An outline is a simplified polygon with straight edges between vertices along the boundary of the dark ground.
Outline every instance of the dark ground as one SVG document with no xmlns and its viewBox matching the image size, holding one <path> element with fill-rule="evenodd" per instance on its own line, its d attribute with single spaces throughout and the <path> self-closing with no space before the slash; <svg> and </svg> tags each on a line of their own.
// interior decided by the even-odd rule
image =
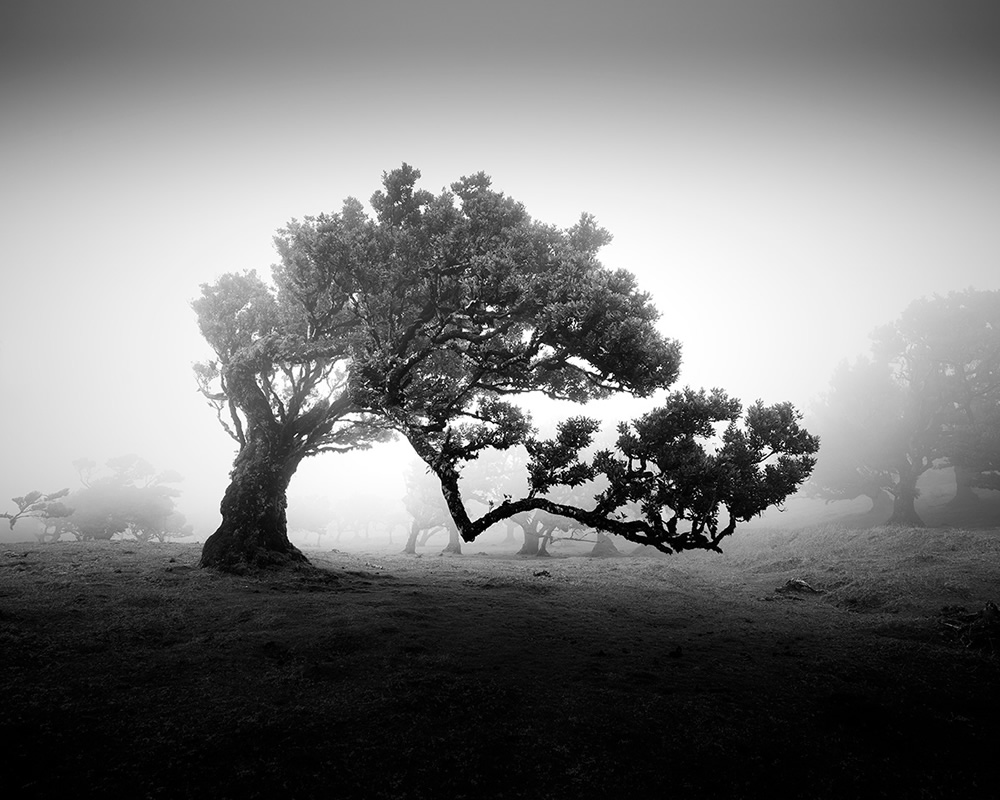
<svg viewBox="0 0 1000 800">
<path fill-rule="evenodd" d="M 997 745 L 1000 740 L 1000 674 L 992 629 L 974 615 L 1000 593 L 1000 531 L 878 529 L 863 532 L 832 528 L 737 535 L 727 553 L 593 559 L 576 555 L 530 560 L 469 547 L 463 556 L 310 553 L 327 578 L 287 575 L 256 580 L 198 570 L 196 545 L 139 546 L 133 543 L 5 545 L 0 551 L 2 798 L 515 798 L 694 797 L 911 798 L 999 796 Z M 774 591 L 791 579 L 802 579 L 823 593 Z"/>
</svg>

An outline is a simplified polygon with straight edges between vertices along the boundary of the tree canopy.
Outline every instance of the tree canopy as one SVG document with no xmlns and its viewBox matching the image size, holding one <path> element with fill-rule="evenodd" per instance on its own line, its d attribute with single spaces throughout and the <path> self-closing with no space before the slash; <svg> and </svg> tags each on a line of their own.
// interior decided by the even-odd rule
<svg viewBox="0 0 1000 800">
<path fill-rule="evenodd" d="M 914 507 L 919 476 L 935 467 L 955 467 L 959 495 L 969 498 L 972 487 L 1000 488 L 1000 433 L 1000 292 L 969 290 L 914 301 L 898 320 L 875 331 L 871 356 L 838 367 L 827 395 L 815 412 L 815 424 L 825 443 L 810 484 L 813 493 L 832 501 L 866 495 L 876 500 L 883 491 L 893 498 L 892 523 L 923 524 Z"/>
<path fill-rule="evenodd" d="M 532 509 L 547 509 L 667 550 L 715 546 L 735 525 L 785 497 L 808 474 L 815 445 L 790 405 L 754 406 L 741 418 L 741 405 L 718 392 L 672 394 L 662 410 L 622 429 L 616 450 L 585 459 L 597 423 L 582 418 L 566 421 L 553 441 L 537 440 L 530 418 L 513 400 L 530 392 L 581 403 L 621 391 L 643 397 L 673 385 L 680 367 L 680 345 L 657 331 L 658 311 L 630 272 L 604 268 L 596 254 L 611 238 L 589 214 L 565 231 L 533 220 L 521 204 L 493 188 L 485 173 L 464 177 L 436 195 L 416 187 L 420 172 L 405 164 L 383 176 L 383 187 L 371 197 L 372 217 L 358 200 L 348 197 L 340 211 L 292 221 L 274 237 L 280 259 L 268 284 L 252 273 L 230 274 L 205 287 L 194 304 L 201 330 L 216 356 L 197 368 L 201 389 L 240 448 L 222 507 L 223 523 L 206 544 L 201 563 L 233 570 L 305 558 L 287 542 L 284 513 L 286 488 L 301 458 L 320 452 L 363 447 L 394 432 L 403 435 L 439 480 L 449 509 L 462 537 L 469 541 L 498 520 Z M 459 486 L 461 470 L 487 448 L 505 449 L 522 444 L 531 452 L 529 496 L 500 503 L 475 522 L 468 516 Z M 553 485 L 578 485 L 600 474 L 612 483 L 589 509 L 558 506 L 544 496 Z M 618 510 L 640 496 L 647 501 L 642 519 L 623 523 Z M 720 447 L 710 445 L 717 423 L 726 426 Z M 718 508 L 727 508 L 731 522 L 718 526 Z M 678 531 L 680 521 L 692 522 L 691 530 Z"/>
</svg>

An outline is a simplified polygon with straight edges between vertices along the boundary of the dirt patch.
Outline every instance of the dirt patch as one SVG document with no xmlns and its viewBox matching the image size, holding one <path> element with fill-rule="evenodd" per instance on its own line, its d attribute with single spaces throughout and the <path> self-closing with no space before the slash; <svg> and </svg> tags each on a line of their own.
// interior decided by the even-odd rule
<svg viewBox="0 0 1000 800">
<path fill-rule="evenodd" d="M 0 637 L 5 797 L 148 797 L 597 798 L 629 791 L 639 797 L 751 797 L 777 791 L 793 797 L 994 797 L 991 767 L 1000 730 L 1000 669 L 991 651 L 966 645 L 955 625 L 972 624 L 999 584 L 998 532 L 824 530 L 738 537 L 724 555 L 690 554 L 669 558 L 518 557 L 485 550 L 475 555 L 422 558 L 383 552 L 309 553 L 322 572 L 251 579 L 200 570 L 197 546 L 115 543 L 6 546 L 0 553 Z M 776 591 L 798 580 L 817 591 Z"/>
</svg>

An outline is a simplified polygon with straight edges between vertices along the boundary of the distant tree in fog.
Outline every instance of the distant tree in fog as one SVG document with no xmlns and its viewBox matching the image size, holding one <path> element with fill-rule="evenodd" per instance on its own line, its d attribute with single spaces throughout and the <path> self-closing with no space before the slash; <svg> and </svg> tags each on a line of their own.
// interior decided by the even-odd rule
<svg viewBox="0 0 1000 800">
<path fill-rule="evenodd" d="M 183 515 L 176 510 L 174 500 L 181 493 L 169 485 L 183 480 L 179 474 L 171 470 L 158 472 L 145 460 L 131 454 L 110 459 L 105 470 L 99 470 L 95 462 L 88 459 L 79 459 L 73 462 L 80 476 L 82 487 L 72 492 L 68 488 L 46 496 L 36 491 L 14 499 L 19 511 L 14 515 L 3 513 L 0 517 L 8 518 L 12 529 L 19 518 L 34 517 L 42 526 L 37 536 L 40 541 L 58 541 L 63 534 L 70 534 L 79 540 L 110 539 L 117 534 L 130 535 L 138 541 L 163 540 L 188 535 L 192 532 Z"/>
<path fill-rule="evenodd" d="M 940 364 L 946 392 L 943 417 L 945 463 L 955 470 L 957 491 L 952 506 L 959 509 L 979 503 L 974 489 L 1000 489 L 1000 292 L 967 290 L 916 302 L 907 309 L 895 330 L 896 340 L 908 340 L 924 351 L 927 360 Z"/>
<path fill-rule="evenodd" d="M 157 471 L 145 460 L 133 454 L 108 459 L 105 470 L 99 470 L 94 461 L 82 459 L 73 462 L 79 473 L 83 487 L 73 492 L 67 500 L 73 509 L 62 530 L 81 540 L 106 540 L 118 535 L 128 535 L 139 541 L 157 540 L 162 542 L 175 537 L 190 535 L 191 529 L 182 514 L 176 510 L 174 501 L 181 493 L 171 485 L 183 479 L 173 470 Z"/>
<path fill-rule="evenodd" d="M 362 487 L 355 491 L 350 499 L 339 506 L 335 518 L 336 540 L 341 541 L 343 534 L 350 533 L 357 540 L 368 541 L 374 536 L 387 535 L 391 544 L 393 531 L 397 525 L 406 526 L 407 522 L 405 512 L 394 504 L 378 494 L 379 486 Z"/>
<path fill-rule="evenodd" d="M 828 393 L 809 421 L 812 428 L 820 433 L 823 444 L 809 487 L 813 494 L 831 500 L 869 496 L 877 507 L 885 496 L 892 499 L 891 523 L 923 525 L 915 508 L 918 478 L 930 468 L 951 466 L 955 469 L 959 503 L 969 503 L 973 487 L 996 488 L 1000 455 L 1000 293 L 970 290 L 916 301 L 907 308 L 899 320 L 873 333 L 872 356 L 837 368 Z"/>
<path fill-rule="evenodd" d="M 484 508 L 492 508 L 505 500 L 524 494 L 527 490 L 527 478 L 526 471 L 528 457 L 524 447 L 514 447 L 506 450 L 486 449 L 474 460 L 466 464 L 461 474 L 460 488 L 465 499 L 476 503 Z M 519 554 L 538 555 L 539 540 L 536 528 L 531 519 L 533 514 L 515 516 L 505 521 L 521 529 L 524 539 Z M 439 497 L 441 493 L 439 481 L 434 476 L 433 481 Z"/>
<path fill-rule="evenodd" d="M 414 555 L 418 544 L 423 544 L 431 534 L 442 529 L 448 533 L 450 539 L 443 552 L 461 553 L 461 542 L 456 528 L 441 492 L 439 482 L 422 461 L 417 460 L 410 463 L 405 475 L 405 492 L 403 498 L 403 504 L 410 517 L 410 529 L 403 552 Z"/>
<path fill-rule="evenodd" d="M 604 268 L 596 254 L 611 238 L 588 214 L 566 231 L 533 221 L 521 204 L 493 189 L 485 173 L 462 178 L 437 195 L 415 187 L 420 172 L 406 165 L 383 175 L 383 188 L 371 196 L 372 218 L 357 199 L 348 198 L 339 212 L 290 222 L 275 238 L 280 259 L 267 284 L 253 273 L 223 275 L 193 303 L 200 329 L 216 356 L 196 369 L 200 387 L 239 449 L 221 506 L 222 524 L 203 546 L 202 565 L 232 570 L 306 560 L 287 539 L 286 491 L 300 460 L 319 452 L 363 447 L 393 431 L 404 436 L 438 480 L 454 525 L 467 542 L 503 519 L 540 509 L 671 552 L 691 548 L 715 549 L 737 524 L 780 502 L 808 476 L 816 444 L 790 405 L 743 407 L 721 394 L 673 393 L 660 409 L 622 428 L 614 449 L 585 458 L 596 424 L 583 418 L 564 422 L 554 440 L 538 440 L 528 415 L 509 399 L 529 391 L 579 403 L 621 392 L 644 397 L 670 386 L 679 374 L 680 346 L 657 331 L 658 312 L 629 272 Z M 503 450 L 525 444 L 530 454 L 527 495 L 502 501 L 476 520 L 469 517 L 459 483 L 462 470 L 488 448 Z M 553 486 L 578 486 L 600 473 L 610 487 L 583 507 L 560 504 L 545 495 Z M 623 520 L 621 508 L 641 497 L 640 517 Z"/>
<path fill-rule="evenodd" d="M 321 538 L 327 534 L 337 519 L 337 509 L 328 496 L 315 496 L 307 498 L 298 498 L 289 504 L 287 516 L 288 528 L 316 534 L 318 547 Z"/>
<path fill-rule="evenodd" d="M 904 491 L 905 481 L 909 481 L 913 493 L 919 476 L 931 466 L 940 446 L 940 438 L 908 437 L 906 430 L 906 389 L 893 379 L 888 365 L 864 357 L 851 364 L 843 363 L 834 373 L 828 393 L 809 418 L 810 428 L 818 433 L 822 442 L 818 460 L 807 487 L 810 494 L 829 501 L 869 497 L 874 515 L 890 514 L 900 523 L 921 524 Z"/>
<path fill-rule="evenodd" d="M 29 492 L 23 496 L 13 497 L 12 501 L 18 509 L 14 514 L 6 512 L 0 513 L 0 518 L 8 519 L 10 528 L 13 530 L 18 519 L 33 518 L 43 523 L 43 530 L 47 531 L 49 527 L 49 521 L 65 518 L 72 513 L 72 509 L 60 501 L 68 495 L 70 490 L 66 488 L 54 493 L 45 494 L 36 490 Z"/>
<path fill-rule="evenodd" d="M 603 535 L 578 520 L 537 509 L 514 516 L 523 532 L 523 543 L 517 554 L 542 557 L 550 555 L 549 548 L 556 541 L 562 539 L 570 539 L 578 541 L 593 541 Z M 561 504 L 579 505 L 588 501 L 587 484 L 572 487 L 564 485 L 552 487 L 547 494 L 549 498 Z"/>
</svg>

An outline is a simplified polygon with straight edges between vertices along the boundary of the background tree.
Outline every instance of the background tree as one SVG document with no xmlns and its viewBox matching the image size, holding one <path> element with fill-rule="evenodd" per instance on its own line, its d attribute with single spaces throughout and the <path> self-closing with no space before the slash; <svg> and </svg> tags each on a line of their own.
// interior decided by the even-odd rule
<svg viewBox="0 0 1000 800">
<path fill-rule="evenodd" d="M 830 391 L 815 413 L 815 426 L 825 443 L 811 481 L 812 494 L 831 500 L 868 496 L 877 505 L 885 494 L 892 498 L 891 524 L 923 525 L 915 507 L 918 480 L 930 468 L 951 466 L 955 470 L 957 490 L 952 510 L 976 501 L 972 487 L 992 488 L 995 484 L 1000 453 L 997 449 L 1000 426 L 1000 293 L 971 290 L 914 301 L 897 321 L 874 332 L 872 358 L 841 366 L 833 377 Z"/>
<path fill-rule="evenodd" d="M 43 527 L 37 535 L 40 541 L 58 541 L 63 534 L 70 534 L 79 540 L 110 539 L 117 534 L 130 535 L 138 541 L 157 540 L 163 542 L 170 538 L 190 535 L 192 530 L 181 513 L 176 510 L 174 499 L 181 493 L 171 485 L 183 479 L 173 470 L 158 472 L 146 461 L 133 454 L 110 459 L 105 470 L 99 470 L 95 462 L 88 459 L 79 459 L 73 462 L 78 471 L 83 487 L 72 492 L 68 488 L 49 495 L 33 492 L 23 497 L 13 498 L 18 507 L 17 515 L 0 514 L 9 519 L 12 529 L 18 518 L 35 517 Z"/>
<path fill-rule="evenodd" d="M 289 530 L 297 530 L 316 535 L 316 547 L 320 546 L 321 538 L 328 534 L 330 526 L 335 524 L 337 519 L 337 510 L 329 496 L 312 496 L 308 497 L 298 497 L 289 503 L 287 514 L 287 524 Z"/>
<path fill-rule="evenodd" d="M 733 526 L 716 527 L 718 507 L 698 509 L 692 531 L 677 532 L 677 520 L 692 519 L 689 507 L 657 521 L 653 513 L 625 528 L 614 515 L 630 495 L 662 488 L 654 479 L 640 479 L 629 455 L 606 456 L 600 464 L 568 466 L 558 454 L 586 446 L 593 431 L 577 422 L 563 428 L 556 443 L 536 442 L 529 416 L 509 398 L 531 392 L 578 403 L 624 391 L 642 397 L 672 384 L 679 372 L 680 346 L 657 331 L 658 312 L 629 272 L 603 268 L 596 254 L 611 238 L 588 214 L 566 231 L 533 221 L 521 204 L 493 189 L 484 173 L 461 179 L 437 195 L 415 188 L 420 172 L 406 165 L 383 176 L 383 188 L 371 197 L 374 219 L 351 197 L 339 212 L 291 222 L 276 238 L 280 259 L 269 286 L 252 274 L 224 276 L 194 303 L 202 332 L 218 357 L 197 369 L 202 390 L 240 447 L 222 506 L 223 524 L 204 545 L 202 564 L 230 569 L 303 559 L 286 536 L 285 494 L 300 459 L 323 450 L 366 446 L 388 428 L 403 434 L 440 481 L 453 521 L 467 542 L 500 520 L 538 508 L 578 519 L 596 528 L 635 537 L 669 550 L 714 546 Z M 737 424 L 738 409 L 723 418 L 735 427 L 722 456 L 705 454 L 705 477 L 721 482 L 726 468 L 752 480 L 743 494 L 733 486 L 715 496 L 740 519 L 784 498 L 781 491 L 807 475 L 813 443 L 799 428 L 793 409 L 775 407 Z M 459 485 L 460 470 L 485 450 L 533 444 L 531 496 L 501 503 L 474 523 L 467 514 Z M 542 496 L 552 485 L 580 483 L 588 471 L 608 471 L 626 484 L 590 509 L 559 507 Z M 739 435 L 754 437 L 767 414 L 785 425 L 758 454 L 768 465 L 744 463 L 752 448 L 735 442 Z M 674 398 L 680 420 L 692 401 Z M 766 491 L 754 467 L 767 471 Z M 698 438 L 699 429 L 677 435 Z"/>
<path fill-rule="evenodd" d="M 923 351 L 926 359 L 939 365 L 946 388 L 945 405 L 942 422 L 944 435 L 943 450 L 947 465 L 954 469 L 957 494 L 950 505 L 952 512 L 975 511 L 980 499 L 973 489 L 1000 489 L 1000 364 L 1000 292 L 969 290 L 919 300 L 908 307 L 895 327 L 896 336 L 913 342 Z"/>
<path fill-rule="evenodd" d="M 341 541 L 344 533 L 351 533 L 355 540 L 368 542 L 374 537 L 384 537 L 392 544 L 394 530 L 400 526 L 404 531 L 409 529 L 410 518 L 401 502 L 397 503 L 385 496 L 385 487 L 379 484 L 357 487 L 346 501 L 341 501 L 336 507 L 336 516 L 334 526 L 337 532 L 336 541 Z"/>
<path fill-rule="evenodd" d="M 529 459 L 524 447 L 518 446 L 504 450 L 488 449 L 481 452 L 475 460 L 465 465 L 461 474 L 460 487 L 466 501 L 472 501 L 485 508 L 492 508 L 507 499 L 523 494 L 527 489 L 526 467 Z M 504 520 L 522 531 L 523 540 L 518 555 L 538 555 L 540 543 L 539 527 L 534 512 Z M 432 481 L 436 494 L 447 511 L 438 481 L 435 476 Z M 505 533 L 505 542 L 515 543 L 509 529 Z"/>
<path fill-rule="evenodd" d="M 900 424 L 904 402 L 904 389 L 892 380 L 888 366 L 860 357 L 852 365 L 844 361 L 834 373 L 828 392 L 810 414 L 809 427 L 818 433 L 821 443 L 818 460 L 807 487 L 808 494 L 830 502 L 867 497 L 873 502 L 869 514 L 875 524 L 886 522 L 892 515 L 894 503 L 893 493 L 898 481 L 895 464 L 901 457 L 893 451 L 900 438 L 896 430 Z"/>
<path fill-rule="evenodd" d="M 410 517 L 410 529 L 403 552 L 407 554 L 416 554 L 418 544 L 424 544 L 431 535 L 442 529 L 449 533 L 449 541 L 443 552 L 461 554 L 461 543 L 455 526 L 441 492 L 439 483 L 422 461 L 414 460 L 409 466 L 405 474 L 405 492 L 402 503 Z"/>
<path fill-rule="evenodd" d="M 79 473 L 83 487 L 73 492 L 67 500 L 74 510 L 66 521 L 66 530 L 81 540 L 108 540 L 117 535 L 130 535 L 138 541 L 165 541 L 170 538 L 190 535 L 191 528 L 175 506 L 175 500 L 181 493 L 171 485 L 182 480 L 181 476 L 172 470 L 158 472 L 145 460 L 133 454 L 108 459 L 105 470 L 99 470 L 93 461 L 84 458 L 73 462 Z"/>
<path fill-rule="evenodd" d="M 69 520 L 73 509 L 66 508 L 65 515 L 55 516 L 44 516 L 36 518 L 36 523 L 39 527 L 35 532 L 35 537 L 40 543 L 60 541 L 64 534 L 73 535 L 75 530 Z"/>
<path fill-rule="evenodd" d="M 0 513 L 0 518 L 6 518 L 12 531 L 18 519 L 33 518 L 43 521 L 61 519 L 67 517 L 72 513 L 72 509 L 60 501 L 69 494 L 70 489 L 66 488 L 56 492 L 47 494 L 34 490 L 22 496 L 12 498 L 12 502 L 16 505 L 17 511 L 13 514 L 6 512 Z"/>
<path fill-rule="evenodd" d="M 523 543 L 517 555 L 544 557 L 551 555 L 548 548 L 560 539 L 570 539 L 578 541 L 594 541 L 596 532 L 577 520 L 553 514 L 539 509 L 514 516 L 523 532 Z M 587 501 L 587 488 L 592 488 L 589 483 L 571 487 L 564 485 L 551 488 L 547 494 L 550 499 L 563 504 L 577 505 Z"/>
</svg>

